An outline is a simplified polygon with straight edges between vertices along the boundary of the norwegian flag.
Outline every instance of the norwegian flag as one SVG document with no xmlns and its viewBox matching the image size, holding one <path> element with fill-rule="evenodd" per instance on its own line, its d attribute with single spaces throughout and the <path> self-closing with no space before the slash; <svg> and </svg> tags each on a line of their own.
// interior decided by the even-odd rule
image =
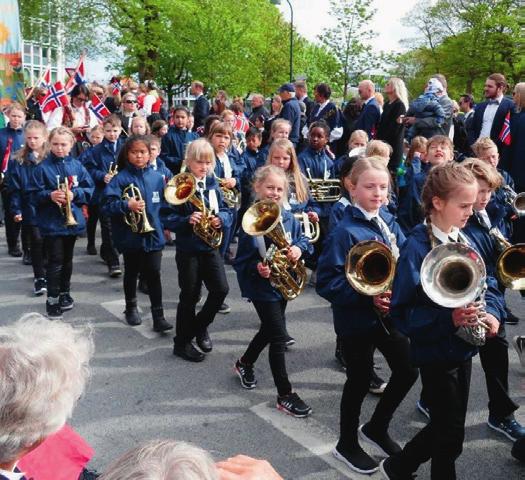
<svg viewBox="0 0 525 480">
<path fill-rule="evenodd" d="M 102 101 L 97 95 L 93 94 L 92 96 L 91 103 L 88 108 L 94 113 L 97 118 L 101 121 L 106 117 L 110 115 L 111 113 L 107 108 Z"/>
<path fill-rule="evenodd" d="M 239 132 L 245 133 L 248 131 L 249 127 L 249 122 L 247 118 L 242 114 L 240 115 L 236 115 L 235 118 L 234 131 Z"/>
<path fill-rule="evenodd" d="M 84 62 L 84 55 L 81 55 L 80 59 L 74 72 L 70 77 L 67 82 L 65 87 L 66 93 L 70 94 L 74 87 L 77 85 L 85 84 L 86 82 Z"/>
<path fill-rule="evenodd" d="M 44 73 L 41 77 L 38 87 L 49 89 L 52 85 L 51 78 L 51 73 L 50 66 L 47 66 L 47 67 Z"/>
<path fill-rule="evenodd" d="M 509 146 L 511 143 L 510 122 L 510 110 L 506 115 L 504 121 L 501 131 L 498 138 L 504 145 Z"/>
<path fill-rule="evenodd" d="M 56 82 L 55 84 L 50 86 L 48 90 L 48 94 L 43 98 L 39 101 L 42 113 L 53 112 L 58 107 L 66 106 L 69 102 L 69 101 L 61 82 Z"/>
<path fill-rule="evenodd" d="M 122 87 L 120 81 L 116 81 L 112 83 L 113 90 L 112 88 L 112 95 L 115 96 L 119 94 L 120 91 L 121 93 Z"/>
</svg>

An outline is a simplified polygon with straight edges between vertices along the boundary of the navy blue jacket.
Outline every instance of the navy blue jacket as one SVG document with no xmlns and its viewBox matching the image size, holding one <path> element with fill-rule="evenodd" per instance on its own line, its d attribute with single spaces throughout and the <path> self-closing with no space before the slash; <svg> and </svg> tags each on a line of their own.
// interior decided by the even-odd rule
<svg viewBox="0 0 525 480">
<path fill-rule="evenodd" d="M 11 216 L 22 214 L 22 221 L 24 225 L 37 225 L 35 205 L 31 200 L 29 190 L 34 168 L 38 166 L 31 152 L 26 160 L 22 163 L 15 161 L 10 162 L 7 178 L 7 185 L 10 201 L 9 211 Z"/>
<path fill-rule="evenodd" d="M 510 174 L 521 191 L 525 191 L 525 110 L 520 111 L 522 112 L 514 113 L 511 117 L 511 142 L 507 165 L 502 165 Z"/>
<path fill-rule="evenodd" d="M 499 137 L 506 116 L 509 111 L 513 110 L 514 106 L 513 101 L 505 97 L 503 97 L 499 105 L 494 118 L 490 133 L 490 137 L 496 144 L 501 155 L 504 146 L 500 140 Z M 468 141 L 470 145 L 474 144 L 480 135 L 483 122 L 483 116 L 488 103 L 487 101 L 477 104 L 474 108 L 474 113 L 472 121 L 469 126 L 468 135 Z"/>
<path fill-rule="evenodd" d="M 333 204 L 330 212 L 328 229 L 330 233 L 338 224 L 344 216 L 345 210 L 352 204 L 348 194 L 344 191 L 343 194 L 339 200 Z"/>
<path fill-rule="evenodd" d="M 304 185 L 307 190 L 307 198 L 304 202 L 299 202 L 296 195 L 295 181 L 292 175 L 288 174 L 289 189 L 288 196 L 288 202 L 290 206 L 289 210 L 293 213 L 314 212 L 320 215 L 319 203 L 314 200 L 311 196 L 308 187 L 308 183 L 306 178 L 301 174 Z"/>
<path fill-rule="evenodd" d="M 426 225 L 420 224 L 413 229 L 404 246 L 397 264 L 396 273 L 392 290 L 391 311 L 391 317 L 395 325 L 399 330 L 410 338 L 412 361 L 416 366 L 464 361 L 477 353 L 477 348 L 464 341 L 455 334 L 457 330 L 452 321 L 452 315 L 453 309 L 442 307 L 432 302 L 422 289 L 420 281 L 420 271 L 423 260 L 431 248 Z M 486 311 L 499 319 L 503 318 L 503 307 L 495 278 L 488 276 L 487 280 L 488 288 L 485 298 L 486 302 Z"/>
<path fill-rule="evenodd" d="M 166 165 L 174 174 L 178 174 L 180 172 L 186 149 L 191 142 L 199 138 L 198 134 L 187 130 L 183 130 L 173 126 L 168 129 L 168 133 L 162 138 L 160 158 L 164 161 Z"/>
<path fill-rule="evenodd" d="M 11 128 L 9 124 L 4 128 L 0 129 L 0 167 L 4 157 L 10 138 L 12 141 L 10 152 L 10 157 L 8 165 L 9 170 L 9 163 L 13 161 L 12 159 L 12 154 L 22 147 L 24 144 L 24 134 L 22 128 L 16 129 Z"/>
<path fill-rule="evenodd" d="M 515 214 L 511 205 L 506 200 L 506 195 L 503 189 L 500 186 L 493 194 L 486 208 L 486 210 L 493 225 L 500 229 L 505 238 L 509 239 L 512 235 L 512 219 Z M 498 169 L 498 172 L 503 176 L 503 185 L 507 185 L 514 189 L 514 182 L 508 173 L 504 170 Z"/>
<path fill-rule="evenodd" d="M 160 220 L 160 209 L 163 204 L 164 188 L 164 180 L 161 174 L 155 171 L 149 165 L 142 170 L 129 164 L 118 173 L 105 188 L 101 201 L 103 214 L 111 217 L 111 225 L 114 245 L 119 252 L 142 251 L 148 252 L 161 250 L 165 244 L 165 239 L 163 231 L 163 226 Z M 140 189 L 142 197 L 146 204 L 146 211 L 149 223 L 155 230 L 147 234 L 134 233 L 124 221 L 124 215 L 129 212 L 128 201 L 121 198 L 124 188 L 131 184 Z"/>
<path fill-rule="evenodd" d="M 37 224 L 43 236 L 60 236 L 77 235 L 85 231 L 85 220 L 81 209 L 82 205 L 89 204 L 95 186 L 89 174 L 79 161 L 71 157 L 60 158 L 51 153 L 33 170 L 29 187 L 30 199 L 36 211 Z M 57 175 L 61 184 L 68 179 L 74 197 L 71 203 L 72 212 L 78 225 L 71 227 L 66 227 L 64 217 L 60 208 L 51 199 L 51 193 L 57 189 Z"/>
<path fill-rule="evenodd" d="M 174 176 L 170 169 L 169 170 L 163 160 L 158 157 L 157 157 L 156 161 L 156 165 L 151 165 L 154 171 L 156 171 L 162 175 L 165 184 Z"/>
<path fill-rule="evenodd" d="M 198 252 L 210 252 L 215 250 L 193 232 L 193 225 L 189 224 L 190 215 L 198 209 L 189 202 L 179 205 L 168 205 L 162 208 L 161 216 L 164 227 L 176 233 L 175 244 L 178 251 L 189 252 L 193 253 Z M 221 219 L 223 232 L 231 226 L 233 217 L 229 208 L 224 202 L 222 194 L 215 176 L 208 176 L 206 179 L 206 187 L 204 194 L 207 209 L 209 209 L 209 191 L 215 190 L 218 202 L 219 210 L 215 215 Z"/>
<path fill-rule="evenodd" d="M 282 102 L 284 103 L 281 111 L 278 117 L 288 120 L 291 124 L 291 129 L 289 139 L 294 145 L 297 145 L 300 139 L 300 133 L 301 112 L 299 104 L 297 99 L 294 97 Z"/>
<path fill-rule="evenodd" d="M 88 149 L 79 157 L 79 161 L 82 161 L 84 166 L 91 176 L 95 185 L 95 190 L 90 203 L 97 206 L 100 202 L 100 198 L 106 186 L 104 179 L 105 175 L 109 172 L 110 165 L 113 164 L 112 168 L 116 167 L 118 154 L 123 143 L 119 138 L 115 152 L 114 144 L 105 139 L 100 144 Z"/>
<path fill-rule="evenodd" d="M 429 171 L 432 166 L 430 163 L 421 163 L 421 171 L 417 173 L 406 176 L 407 184 L 404 196 L 399 200 L 398 215 L 398 220 L 406 236 L 422 219 L 423 215 L 421 207 L 421 193 Z"/>
<path fill-rule="evenodd" d="M 343 335 L 362 334 L 378 325 L 379 318 L 374 308 L 372 297 L 363 295 L 353 289 L 346 278 L 345 269 L 346 256 L 353 246 L 362 241 L 369 240 L 377 240 L 389 245 L 389 240 L 384 235 L 378 225 L 368 220 L 358 208 L 351 206 L 344 210 L 344 215 L 342 219 L 330 233 L 323 246 L 323 251 L 318 261 L 317 280 L 316 287 L 317 293 L 332 304 L 334 324 L 337 335 Z M 397 247 L 401 248 L 405 241 L 405 237 L 393 216 L 381 209 L 379 214 L 396 238 Z"/>
<path fill-rule="evenodd" d="M 264 164 L 265 159 L 262 159 L 263 155 L 261 150 L 255 151 L 246 148 L 240 158 L 242 163 L 243 163 L 244 167 L 241 177 L 241 191 L 243 199 L 249 199 L 252 189 L 253 176 L 256 170 L 260 164 Z"/>
<path fill-rule="evenodd" d="M 259 275 L 257 268 L 257 264 L 263 260 L 261 257 L 257 244 L 256 237 L 248 235 L 241 227 L 240 231 L 238 248 L 233 267 L 236 271 L 242 297 L 257 301 L 274 302 L 282 301 L 283 297 L 280 291 L 271 286 L 269 279 L 264 278 Z M 301 249 L 303 254 L 312 252 L 312 248 L 307 238 L 302 232 L 300 224 L 288 210 L 281 209 L 282 222 L 285 232 L 290 235 L 289 240 L 292 246 L 296 246 Z M 267 248 L 270 246 L 271 242 L 265 237 L 265 244 Z"/>
<path fill-rule="evenodd" d="M 381 114 L 379 106 L 376 99 L 372 98 L 362 109 L 353 126 L 353 130 L 364 130 L 367 134 L 370 139 L 373 138 L 378 126 L 380 119 Z"/>
<path fill-rule="evenodd" d="M 308 118 L 308 125 L 310 125 L 314 122 L 322 120 L 326 122 L 331 130 L 335 128 L 340 126 L 340 116 L 339 111 L 337 107 L 333 102 L 329 102 L 323 110 L 319 113 L 320 105 L 321 104 L 315 103 L 312 109 Z"/>
<path fill-rule="evenodd" d="M 195 130 L 204 124 L 205 119 L 209 115 L 210 107 L 208 99 L 203 95 L 199 95 L 195 102 L 193 110 L 194 121 L 194 125 L 193 129 Z"/>
<path fill-rule="evenodd" d="M 336 178 L 334 168 L 334 162 L 326 152 L 324 149 L 320 151 L 315 151 L 310 147 L 308 147 L 300 153 L 298 159 L 301 170 L 307 179 L 309 179 L 308 168 L 312 179 L 325 179 L 325 170 L 328 178 Z M 316 209 L 321 217 L 329 218 L 330 210 L 333 203 L 327 202 L 319 202 Z"/>
</svg>

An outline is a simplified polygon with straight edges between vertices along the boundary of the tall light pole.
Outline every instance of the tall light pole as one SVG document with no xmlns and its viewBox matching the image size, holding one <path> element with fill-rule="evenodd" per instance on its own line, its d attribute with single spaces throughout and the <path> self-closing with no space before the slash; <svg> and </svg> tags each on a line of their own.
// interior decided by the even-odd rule
<svg viewBox="0 0 525 480">
<path fill-rule="evenodd" d="M 294 17 L 293 8 L 290 0 L 286 0 L 290 8 L 291 15 L 290 22 L 290 50 L 289 54 L 290 58 L 289 71 L 290 82 L 293 82 L 293 25 Z M 270 0 L 271 3 L 275 5 L 281 5 L 281 0 Z"/>
</svg>

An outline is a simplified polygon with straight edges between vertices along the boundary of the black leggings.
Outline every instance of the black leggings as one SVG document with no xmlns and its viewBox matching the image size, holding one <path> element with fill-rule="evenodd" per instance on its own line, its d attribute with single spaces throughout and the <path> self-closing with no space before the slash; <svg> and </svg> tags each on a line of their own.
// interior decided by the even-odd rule
<svg viewBox="0 0 525 480">
<path fill-rule="evenodd" d="M 22 237 L 27 243 L 29 251 L 31 255 L 34 278 L 45 278 L 43 239 L 40 233 L 38 226 L 30 225 L 22 225 Z"/>
<path fill-rule="evenodd" d="M 44 240 L 44 246 L 47 256 L 48 261 L 47 270 L 47 296 L 51 298 L 56 298 L 61 293 L 69 293 L 70 289 L 70 282 L 72 273 L 74 248 L 77 236 L 72 235 L 66 235 L 62 236 L 47 236 Z"/>
<path fill-rule="evenodd" d="M 4 212 L 4 218 L 6 235 L 6 239 L 8 247 L 8 250 L 13 250 L 18 246 L 21 228 L 21 222 L 15 222 L 12 215 L 10 211 L 11 196 L 12 195 L 8 194 L 6 187 L 1 190 L 2 201 Z"/>
<path fill-rule="evenodd" d="M 285 300 L 271 302 L 261 301 L 253 301 L 254 306 L 261 321 L 261 325 L 259 330 L 250 343 L 245 353 L 241 358 L 241 362 L 248 365 L 253 365 L 257 360 L 264 348 L 269 344 L 269 362 L 274 381 L 280 397 L 291 393 L 292 389 L 287 373 L 285 359 L 285 342 L 287 337 L 286 326 L 285 312 L 287 304 Z"/>
<path fill-rule="evenodd" d="M 148 288 L 151 306 L 153 308 L 162 307 L 161 263 L 162 257 L 162 250 L 147 252 L 139 250 L 128 251 L 123 253 L 124 263 L 124 274 L 123 281 L 126 304 L 136 300 L 137 279 L 140 272 Z"/>
</svg>

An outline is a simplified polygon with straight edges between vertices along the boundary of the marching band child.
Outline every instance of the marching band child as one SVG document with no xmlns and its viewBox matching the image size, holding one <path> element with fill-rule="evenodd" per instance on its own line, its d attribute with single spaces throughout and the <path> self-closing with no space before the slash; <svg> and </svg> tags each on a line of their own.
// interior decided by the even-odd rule
<svg viewBox="0 0 525 480">
<path fill-rule="evenodd" d="M 133 117 L 130 128 L 130 135 L 148 135 L 152 132 L 149 124 L 145 118 L 141 116 Z"/>
<path fill-rule="evenodd" d="M 33 170 L 47 155 L 47 141 L 48 133 L 45 125 L 39 121 L 31 120 L 24 125 L 24 146 L 14 154 L 14 161 L 10 164 L 7 187 L 11 198 L 10 213 L 15 223 L 22 222 L 22 236 L 26 238 L 31 259 L 34 277 L 34 294 L 38 296 L 42 295 L 47 291 L 43 252 L 43 240 L 37 225 L 34 205 L 30 200 L 28 191 Z"/>
<path fill-rule="evenodd" d="M 47 294 L 46 309 L 48 317 L 54 319 L 62 317 L 62 312 L 73 309 L 74 301 L 70 294 L 70 284 L 73 267 L 74 248 L 77 236 L 85 230 L 85 220 L 80 207 L 89 203 L 94 187 L 91 177 L 79 161 L 69 156 L 75 142 L 75 135 L 66 127 L 57 127 L 50 132 L 49 139 L 50 154 L 33 170 L 29 188 L 31 199 L 35 209 L 38 228 L 44 239 L 44 246 L 47 258 Z"/>
<path fill-rule="evenodd" d="M 145 137 L 149 143 L 150 147 L 150 162 L 149 162 L 153 169 L 162 175 L 165 184 L 173 177 L 173 173 L 171 171 L 160 157 L 161 147 L 161 139 L 157 136 L 149 135 Z"/>
<path fill-rule="evenodd" d="M 508 388 L 508 344 L 505 331 L 505 323 L 501 322 L 497 335 L 488 339 L 485 344 L 479 348 L 481 364 L 485 374 L 488 395 L 489 399 L 488 406 L 489 413 L 488 426 L 515 441 L 519 438 L 525 437 L 525 429 L 515 420 L 513 412 L 520 407 L 510 398 Z M 467 169 L 471 170 L 476 178 L 478 186 L 478 194 L 473 207 L 474 213 L 469 219 L 464 229 L 465 232 L 483 258 L 487 270 L 491 276 L 496 277 L 497 273 L 496 261 L 500 252 L 490 231 L 493 226 L 493 219 L 486 209 L 494 191 L 501 185 L 502 177 L 493 166 L 476 159 L 467 159 L 462 163 Z M 501 300 L 505 306 L 504 286 L 500 285 L 502 296 Z"/>
<path fill-rule="evenodd" d="M 109 276 L 113 278 L 120 276 L 122 273 L 120 268 L 119 255 L 113 243 L 111 231 L 111 218 L 102 214 L 100 210 L 102 195 L 106 186 L 113 178 L 117 170 L 117 159 L 122 143 L 120 137 L 122 129 L 120 119 L 115 113 L 103 119 L 103 127 L 104 139 L 100 144 L 83 152 L 83 163 L 95 184 L 95 189 L 89 205 L 89 214 L 87 223 L 88 235 L 87 254 L 96 255 L 95 238 L 97 220 L 100 220 L 102 243 L 100 247 L 100 255 L 108 267 Z"/>
<path fill-rule="evenodd" d="M 293 390 L 286 371 L 285 354 L 286 324 L 285 312 L 287 303 L 280 292 L 269 283 L 270 267 L 262 261 L 271 242 L 264 237 L 249 236 L 241 227 L 238 251 L 234 265 L 237 275 L 242 296 L 252 302 L 261 321 L 260 329 L 250 343 L 246 351 L 236 362 L 235 369 L 243 388 L 252 389 L 256 387 L 257 382 L 254 375 L 254 364 L 264 349 L 269 343 L 269 360 L 274 382 L 277 388 L 277 408 L 296 417 L 306 417 L 313 411 Z M 257 200 L 272 200 L 281 206 L 281 224 L 290 243 L 287 256 L 290 261 L 295 262 L 301 258 L 302 254 L 310 250 L 308 239 L 302 234 L 300 226 L 291 213 L 282 206 L 287 194 L 288 182 L 283 170 L 272 165 L 267 165 L 257 170 L 254 179 L 254 192 Z"/>
<path fill-rule="evenodd" d="M 99 144 L 103 141 L 104 137 L 104 134 L 103 129 L 101 125 L 96 125 L 88 132 L 87 136 L 91 146 L 95 146 Z"/>
<path fill-rule="evenodd" d="M 422 289 L 420 273 L 423 260 L 436 243 L 469 242 L 461 230 L 472 213 L 472 208 L 476 200 L 478 188 L 474 175 L 462 165 L 450 162 L 430 169 L 422 194 L 422 201 L 426 221 L 413 229 L 402 251 L 397 265 L 394 283 L 391 310 L 393 323 L 410 338 L 411 362 L 420 369 L 423 387 L 427 392 L 430 421 L 402 450 L 382 462 L 381 469 L 386 478 L 410 478 L 421 464 L 431 458 L 431 479 L 456 479 L 455 462 L 462 451 L 472 360 L 477 351 L 476 347 L 465 341 L 456 334 L 459 327 L 472 326 L 478 319 L 480 308 L 476 304 L 454 309 L 443 307 L 431 301 Z M 485 323 L 490 327 L 489 336 L 496 335 L 502 315 L 501 295 L 497 290 L 495 279 L 487 275 L 488 288 L 485 295 Z"/>
<path fill-rule="evenodd" d="M 358 434 L 365 441 L 375 446 L 382 455 L 388 456 L 400 451 L 400 446 L 388 435 L 388 427 L 393 414 L 417 378 L 417 370 L 410 366 L 408 339 L 394 328 L 389 320 L 390 291 L 374 296 L 365 296 L 349 285 L 345 270 L 345 262 L 348 253 L 356 243 L 368 240 L 377 240 L 389 246 L 394 258 L 398 257 L 399 248 L 403 246 L 405 238 L 393 215 L 381 208 L 387 198 L 390 181 L 390 173 L 382 158 L 374 157 L 356 160 L 350 175 L 350 189 L 353 205 L 347 208 L 343 218 L 328 238 L 318 264 L 317 293 L 332 303 L 335 330 L 342 343 L 347 377 L 341 401 L 340 438 L 333 454 L 353 470 L 362 473 L 372 473 L 378 469 L 378 463 L 362 449 L 358 441 Z M 373 353 L 376 347 L 383 353 L 392 371 L 392 375 L 369 422 L 359 428 L 359 419 L 362 403 L 369 387 L 373 369 Z"/>
<path fill-rule="evenodd" d="M 186 149 L 191 142 L 199 138 L 198 134 L 188 129 L 188 122 L 189 112 L 187 108 L 183 106 L 179 106 L 174 109 L 173 116 L 173 125 L 169 127 L 168 132 L 162 139 L 161 154 L 160 156 L 168 168 L 175 174 L 180 172 Z"/>
<path fill-rule="evenodd" d="M 348 151 L 344 154 L 337 158 L 334 163 L 335 174 L 339 175 L 344 163 L 348 162 L 349 158 L 355 156 L 355 149 L 364 149 L 368 142 L 368 137 L 367 133 L 363 130 L 354 130 L 350 136 L 348 142 Z"/>
<path fill-rule="evenodd" d="M 270 148 L 273 141 L 279 139 L 288 139 L 291 131 L 291 123 L 287 120 L 282 118 L 278 118 L 272 121 L 269 136 L 268 142 L 261 148 L 261 154 L 260 161 L 261 163 L 257 165 L 257 168 L 264 165 Z"/>
<path fill-rule="evenodd" d="M 138 274 L 141 273 L 148 288 L 154 332 L 166 332 L 174 327 L 165 320 L 162 297 L 161 268 L 162 252 L 165 242 L 162 224 L 160 220 L 160 211 L 164 189 L 164 181 L 161 175 L 150 166 L 150 144 L 144 136 L 131 136 L 124 144 L 118 156 L 118 174 L 106 185 L 102 202 L 102 213 L 111 218 L 111 226 L 114 244 L 117 250 L 123 254 L 124 264 L 124 275 L 123 282 L 125 298 L 125 319 L 130 326 L 137 326 L 143 323 L 138 311 L 136 291 Z M 135 223 L 137 232 L 133 231 L 129 223 Z M 147 232 L 146 225 L 150 225 L 152 230 Z M 135 218 L 130 222 L 130 216 Z"/>
<path fill-rule="evenodd" d="M 218 248 L 214 248 L 194 233 L 193 226 L 201 221 L 203 213 L 188 201 L 178 206 L 171 206 L 162 217 L 165 227 L 176 233 L 176 259 L 180 291 L 176 320 L 176 335 L 174 339 L 173 354 L 191 362 L 201 362 L 205 357 L 202 352 L 209 353 L 213 348 L 208 329 L 222 305 L 228 293 L 229 289 L 222 256 Z M 197 186 L 196 194 L 205 204 L 207 211 L 211 213 L 211 227 L 223 231 L 231 226 L 232 218 L 230 210 L 225 204 L 216 179 L 213 175 L 215 155 L 212 147 L 206 139 L 198 139 L 188 146 L 184 163 L 188 172 L 192 174 Z M 208 295 L 199 313 L 195 312 L 200 295 L 202 282 L 206 287 Z M 201 351 L 196 349 L 191 341 L 195 338 Z M 225 237 L 223 232 L 223 243 Z"/>
</svg>

